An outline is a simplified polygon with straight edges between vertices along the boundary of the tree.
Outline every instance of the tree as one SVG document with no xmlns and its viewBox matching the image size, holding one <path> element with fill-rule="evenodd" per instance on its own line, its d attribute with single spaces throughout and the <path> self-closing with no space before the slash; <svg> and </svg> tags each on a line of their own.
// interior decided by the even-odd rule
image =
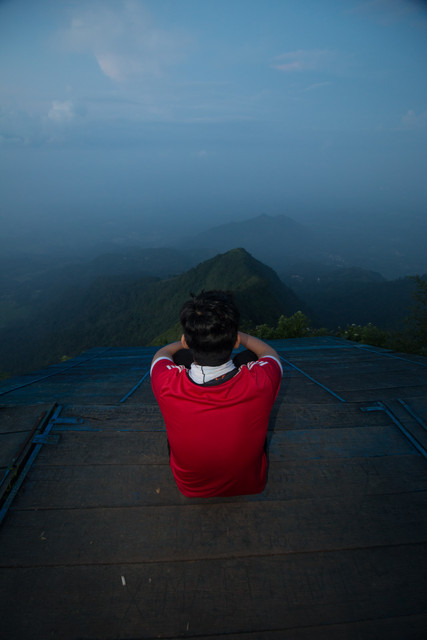
<svg viewBox="0 0 427 640">
<path fill-rule="evenodd" d="M 289 317 L 282 315 L 280 317 L 276 328 L 271 327 L 266 324 L 258 325 L 256 328 L 256 336 L 265 340 L 278 339 L 297 338 L 306 336 L 312 332 L 310 328 L 310 320 L 301 311 L 297 311 L 296 313 Z"/>
<path fill-rule="evenodd" d="M 290 317 L 280 316 L 277 328 L 277 338 L 297 338 L 306 336 L 310 330 L 310 321 L 307 316 L 300 311 L 298 311 Z"/>
<path fill-rule="evenodd" d="M 423 355 L 427 355 L 427 280 L 426 276 L 415 276 L 413 279 L 417 287 L 413 295 L 415 302 L 410 315 L 407 320 L 407 325 L 411 335 L 411 342 L 414 344 L 415 350 Z"/>
</svg>

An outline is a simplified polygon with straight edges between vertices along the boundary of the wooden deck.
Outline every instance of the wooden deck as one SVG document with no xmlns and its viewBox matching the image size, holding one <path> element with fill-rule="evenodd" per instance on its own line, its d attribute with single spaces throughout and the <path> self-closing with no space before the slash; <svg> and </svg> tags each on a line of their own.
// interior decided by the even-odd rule
<svg viewBox="0 0 427 640">
<path fill-rule="evenodd" d="M 178 492 L 170 472 L 163 422 L 151 390 L 148 370 L 153 348 L 94 349 L 71 361 L 0 384 L 0 471 L 2 504 L 0 534 L 1 595 L 0 608 L 2 637 L 12 640 L 85 640 L 177 638 L 252 640 L 402 640 L 426 638 L 427 622 L 427 359 L 363 347 L 332 338 L 286 340 L 273 343 L 283 358 L 285 375 L 269 426 L 269 475 L 266 489 L 262 495 L 221 499 L 187 499 Z"/>
</svg>

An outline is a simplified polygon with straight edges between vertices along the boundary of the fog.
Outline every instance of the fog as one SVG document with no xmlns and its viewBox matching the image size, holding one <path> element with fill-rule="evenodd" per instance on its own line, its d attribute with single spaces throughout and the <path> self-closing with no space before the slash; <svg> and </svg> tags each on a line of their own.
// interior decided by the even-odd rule
<svg viewBox="0 0 427 640">
<path fill-rule="evenodd" d="M 275 1 L 241 0 L 201 3 L 197 0 L 97 1 L 67 2 L 18 0 L 0 2 L 0 64 L 1 232 L 0 248 L 3 254 L 33 253 L 62 256 L 93 255 L 113 246 L 171 246 L 202 231 L 230 221 L 245 221 L 261 214 L 290 216 L 357 262 L 358 250 L 374 238 L 378 252 L 421 254 L 420 245 L 426 239 L 427 85 L 425 78 L 427 46 L 427 14 L 424 3 L 399 0 Z M 397 264 L 394 273 L 388 263 L 389 275 L 405 275 Z"/>
</svg>

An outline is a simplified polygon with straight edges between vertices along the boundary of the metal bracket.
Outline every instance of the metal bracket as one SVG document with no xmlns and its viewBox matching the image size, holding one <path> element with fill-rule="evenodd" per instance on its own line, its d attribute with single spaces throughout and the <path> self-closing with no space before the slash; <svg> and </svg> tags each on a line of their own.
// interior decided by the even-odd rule
<svg viewBox="0 0 427 640">
<path fill-rule="evenodd" d="M 373 405 L 364 407 L 360 407 L 360 410 L 363 412 L 384 411 L 386 411 L 386 407 L 380 402 L 378 402 L 374 404 Z"/>
</svg>

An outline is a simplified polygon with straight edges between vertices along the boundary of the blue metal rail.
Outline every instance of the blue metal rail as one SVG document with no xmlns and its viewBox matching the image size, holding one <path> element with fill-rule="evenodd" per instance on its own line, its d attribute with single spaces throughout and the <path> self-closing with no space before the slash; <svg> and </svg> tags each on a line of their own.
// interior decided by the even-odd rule
<svg viewBox="0 0 427 640">
<path fill-rule="evenodd" d="M 409 404 L 402 399 L 398 399 L 398 401 L 405 409 L 416 421 L 420 426 L 427 430 L 427 425 L 422 419 L 412 408 Z"/>
<path fill-rule="evenodd" d="M 35 384 L 48 378 L 60 375 L 71 369 L 79 366 L 94 359 L 108 351 L 112 349 L 109 347 L 103 351 L 83 360 L 76 362 L 58 370 L 50 372 L 12 387 L 12 388 L 0 391 L 0 396 L 10 393 L 22 388 Z"/>
<path fill-rule="evenodd" d="M 126 395 L 121 398 L 119 402 L 123 403 L 141 386 L 149 374 L 150 372 L 149 369 L 137 383 Z"/>
<path fill-rule="evenodd" d="M 402 433 L 412 444 L 418 451 L 423 457 L 427 459 L 427 451 L 423 446 L 408 430 L 402 423 L 394 414 L 385 403 L 380 401 L 372 405 L 361 408 L 361 411 L 366 412 L 378 411 L 382 411 L 386 413 L 386 414 L 399 429 Z"/>
<path fill-rule="evenodd" d="M 62 410 L 63 406 L 57 406 L 53 408 L 53 412 L 50 417 L 43 432 L 40 434 L 34 436 L 32 440 L 32 447 L 30 450 L 29 456 L 22 470 L 18 474 L 14 483 L 10 481 L 10 490 L 0 510 L 0 525 L 1 525 L 12 503 L 23 483 L 27 475 L 39 453 L 43 445 L 57 441 L 51 439 L 50 432 L 55 425 L 58 418 Z"/>
<path fill-rule="evenodd" d="M 372 347 L 365 345 L 353 345 L 358 349 L 368 351 L 377 355 L 381 355 L 381 356 L 404 361 L 418 366 L 427 367 L 427 363 L 421 362 L 400 356 L 398 356 L 393 353 L 386 352 L 385 350 L 379 351 Z"/>
</svg>

